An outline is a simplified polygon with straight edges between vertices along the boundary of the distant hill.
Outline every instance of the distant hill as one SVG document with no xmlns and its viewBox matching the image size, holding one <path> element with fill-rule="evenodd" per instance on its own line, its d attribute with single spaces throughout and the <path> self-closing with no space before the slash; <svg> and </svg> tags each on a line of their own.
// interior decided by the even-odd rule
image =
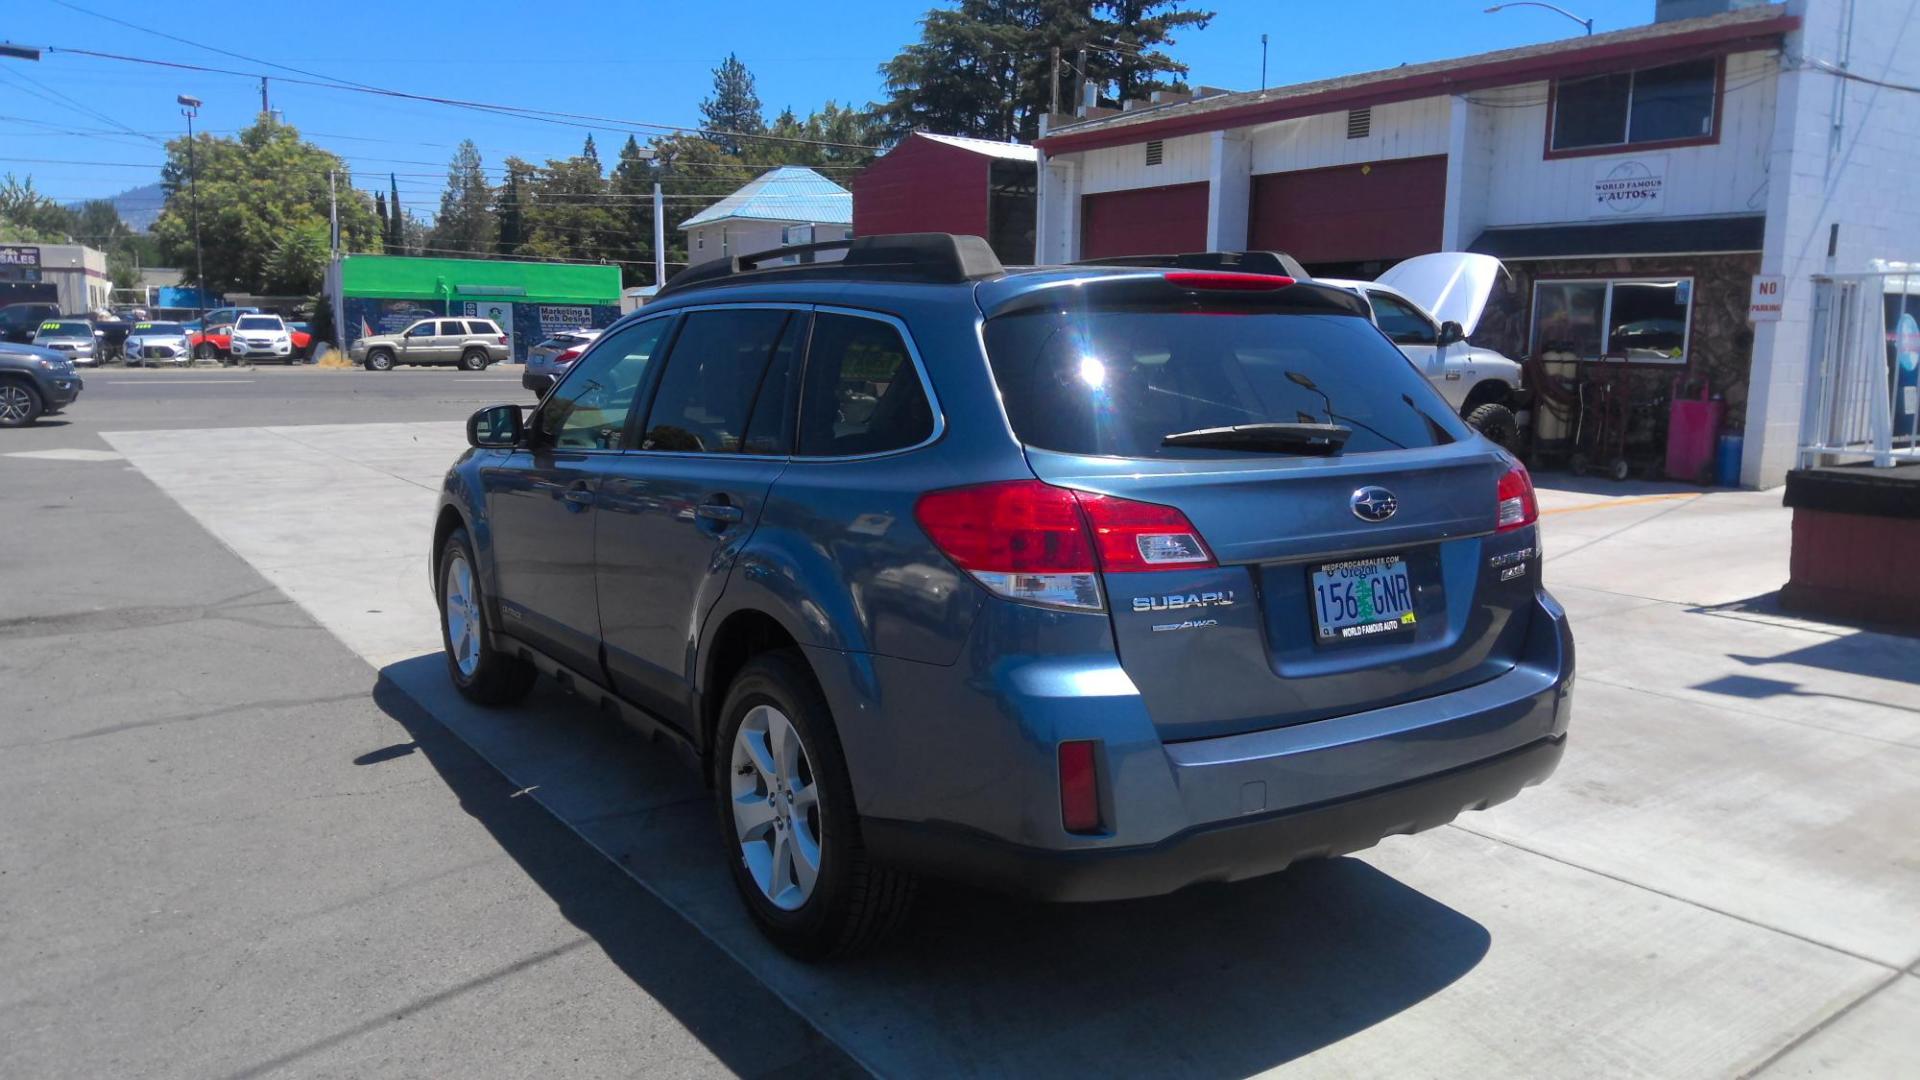
<svg viewBox="0 0 1920 1080">
<path fill-rule="evenodd" d="M 107 198 L 115 207 L 123 221 L 136 232 L 146 232 L 157 219 L 164 203 L 165 195 L 163 185 L 157 182 L 129 189 Z M 69 203 L 70 208 L 78 209 L 83 202 Z"/>
</svg>

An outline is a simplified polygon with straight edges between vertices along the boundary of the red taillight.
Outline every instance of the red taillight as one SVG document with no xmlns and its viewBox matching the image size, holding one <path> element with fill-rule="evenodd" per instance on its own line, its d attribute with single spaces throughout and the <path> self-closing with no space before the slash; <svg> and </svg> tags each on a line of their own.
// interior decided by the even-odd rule
<svg viewBox="0 0 1920 1080">
<path fill-rule="evenodd" d="M 497 338 L 497 344 L 504 346 L 509 344 L 509 337 L 505 335 L 502 335 Z"/>
<path fill-rule="evenodd" d="M 1097 572 L 1132 572 L 1212 566 L 1213 557 L 1190 522 L 1175 508 L 1051 486 L 1038 480 L 1022 480 L 929 492 L 917 502 L 914 516 L 931 539 L 953 561 L 998 595 L 1028 603 L 1095 610 L 1102 608 Z"/>
<path fill-rule="evenodd" d="M 1091 833 L 1100 831 L 1100 812 L 1094 741 L 1078 740 L 1059 743 L 1058 764 L 1062 821 L 1065 830 L 1074 833 Z"/>
<path fill-rule="evenodd" d="M 1295 285 L 1297 280 L 1289 276 L 1227 272 L 1200 271 L 1168 272 L 1164 277 L 1170 284 L 1189 289 L 1240 291 L 1274 291 Z"/>
<path fill-rule="evenodd" d="M 554 357 L 553 363 L 558 364 L 564 364 L 569 363 L 578 358 L 582 351 L 577 348 L 572 348 L 564 351 Z"/>
<path fill-rule="evenodd" d="M 1500 478 L 1497 485 L 1498 515 L 1497 532 L 1504 532 L 1534 524 L 1539 516 L 1536 495 L 1527 469 L 1515 460 Z"/>
</svg>

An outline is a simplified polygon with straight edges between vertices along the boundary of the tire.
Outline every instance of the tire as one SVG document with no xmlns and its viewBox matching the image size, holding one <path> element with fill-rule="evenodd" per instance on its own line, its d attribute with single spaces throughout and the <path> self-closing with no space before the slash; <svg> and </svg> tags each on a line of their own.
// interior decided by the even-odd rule
<svg viewBox="0 0 1920 1080">
<path fill-rule="evenodd" d="M 1468 425 L 1502 448 L 1511 448 L 1518 439 L 1517 420 L 1512 410 L 1504 404 L 1488 403 L 1479 406 L 1471 411 L 1466 418 Z"/>
<path fill-rule="evenodd" d="M 455 529 L 443 543 L 437 563 L 436 590 L 445 655 L 450 676 L 457 690 L 466 698 L 481 705 L 511 705 L 525 698 L 537 678 L 537 670 L 526 660 L 508 655 L 492 647 L 486 632 L 486 604 L 470 542 L 464 529 Z"/>
<path fill-rule="evenodd" d="M 194 354 L 195 358 L 200 359 L 216 359 L 218 356 L 218 350 L 209 343 L 203 342 L 194 348 Z"/>
<path fill-rule="evenodd" d="M 735 885 L 755 924 L 777 947 L 800 960 L 813 961 L 849 955 L 875 944 L 898 926 L 910 908 L 915 886 L 914 877 L 869 859 L 860 836 L 851 784 L 826 701 L 798 652 L 783 650 L 763 654 L 747 664 L 728 689 L 711 754 L 718 824 Z M 809 848 L 814 854 L 811 886 L 803 885 Z M 781 756 L 775 750 L 791 741 L 795 752 Z"/>
<path fill-rule="evenodd" d="M 8 378 L 0 381 L 0 428 L 14 428 L 30 426 L 44 413 L 44 403 L 36 388 L 22 380 Z"/>
<path fill-rule="evenodd" d="M 460 358 L 459 365 L 463 371 L 481 371 L 485 369 L 488 363 L 488 355 L 484 350 L 476 349 L 471 349 L 464 352 Z"/>
<path fill-rule="evenodd" d="M 383 349 L 374 349 L 368 353 L 365 362 L 366 370 L 383 372 L 392 370 L 394 366 L 394 357 L 390 350 Z"/>
</svg>

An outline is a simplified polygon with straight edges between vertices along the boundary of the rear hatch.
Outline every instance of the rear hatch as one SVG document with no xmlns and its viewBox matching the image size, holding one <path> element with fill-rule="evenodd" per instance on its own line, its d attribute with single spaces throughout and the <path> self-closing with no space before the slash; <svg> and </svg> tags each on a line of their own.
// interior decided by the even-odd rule
<svg viewBox="0 0 1920 1080">
<path fill-rule="evenodd" d="M 1198 547 L 1172 534 L 1138 538 L 1145 559 L 1122 571 L 1103 555 L 1101 585 L 1123 667 L 1146 700 L 1164 740 L 1204 738 L 1318 720 L 1437 695 L 1497 676 L 1513 666 L 1523 644 L 1537 571 L 1505 556 L 1533 545 L 1532 515 L 1500 527 L 1500 499 L 1513 462 L 1468 429 L 1344 293 L 1314 285 L 1240 287 L 1218 274 L 1212 284 L 1172 284 L 1155 277 L 1083 284 L 1063 295 L 1013 302 L 991 311 L 983 334 L 1009 419 L 1038 478 L 1052 486 L 1179 510 L 1198 539 Z M 1103 515 L 1088 511 L 1097 534 Z"/>
</svg>

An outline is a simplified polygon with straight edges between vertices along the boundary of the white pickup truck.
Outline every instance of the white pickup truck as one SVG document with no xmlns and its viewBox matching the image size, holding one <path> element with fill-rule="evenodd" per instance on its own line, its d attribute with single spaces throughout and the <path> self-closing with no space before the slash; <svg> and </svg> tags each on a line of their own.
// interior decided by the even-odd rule
<svg viewBox="0 0 1920 1080">
<path fill-rule="evenodd" d="M 1316 278 L 1317 282 L 1350 289 L 1367 299 L 1375 324 L 1411 359 L 1469 424 L 1500 445 L 1510 445 L 1515 438 L 1522 383 L 1520 364 L 1496 351 L 1471 345 L 1465 339 L 1474 332 L 1499 278 L 1508 273 L 1499 260 L 1486 254 L 1442 252 L 1413 257 L 1393 266 L 1374 281 Z"/>
</svg>

